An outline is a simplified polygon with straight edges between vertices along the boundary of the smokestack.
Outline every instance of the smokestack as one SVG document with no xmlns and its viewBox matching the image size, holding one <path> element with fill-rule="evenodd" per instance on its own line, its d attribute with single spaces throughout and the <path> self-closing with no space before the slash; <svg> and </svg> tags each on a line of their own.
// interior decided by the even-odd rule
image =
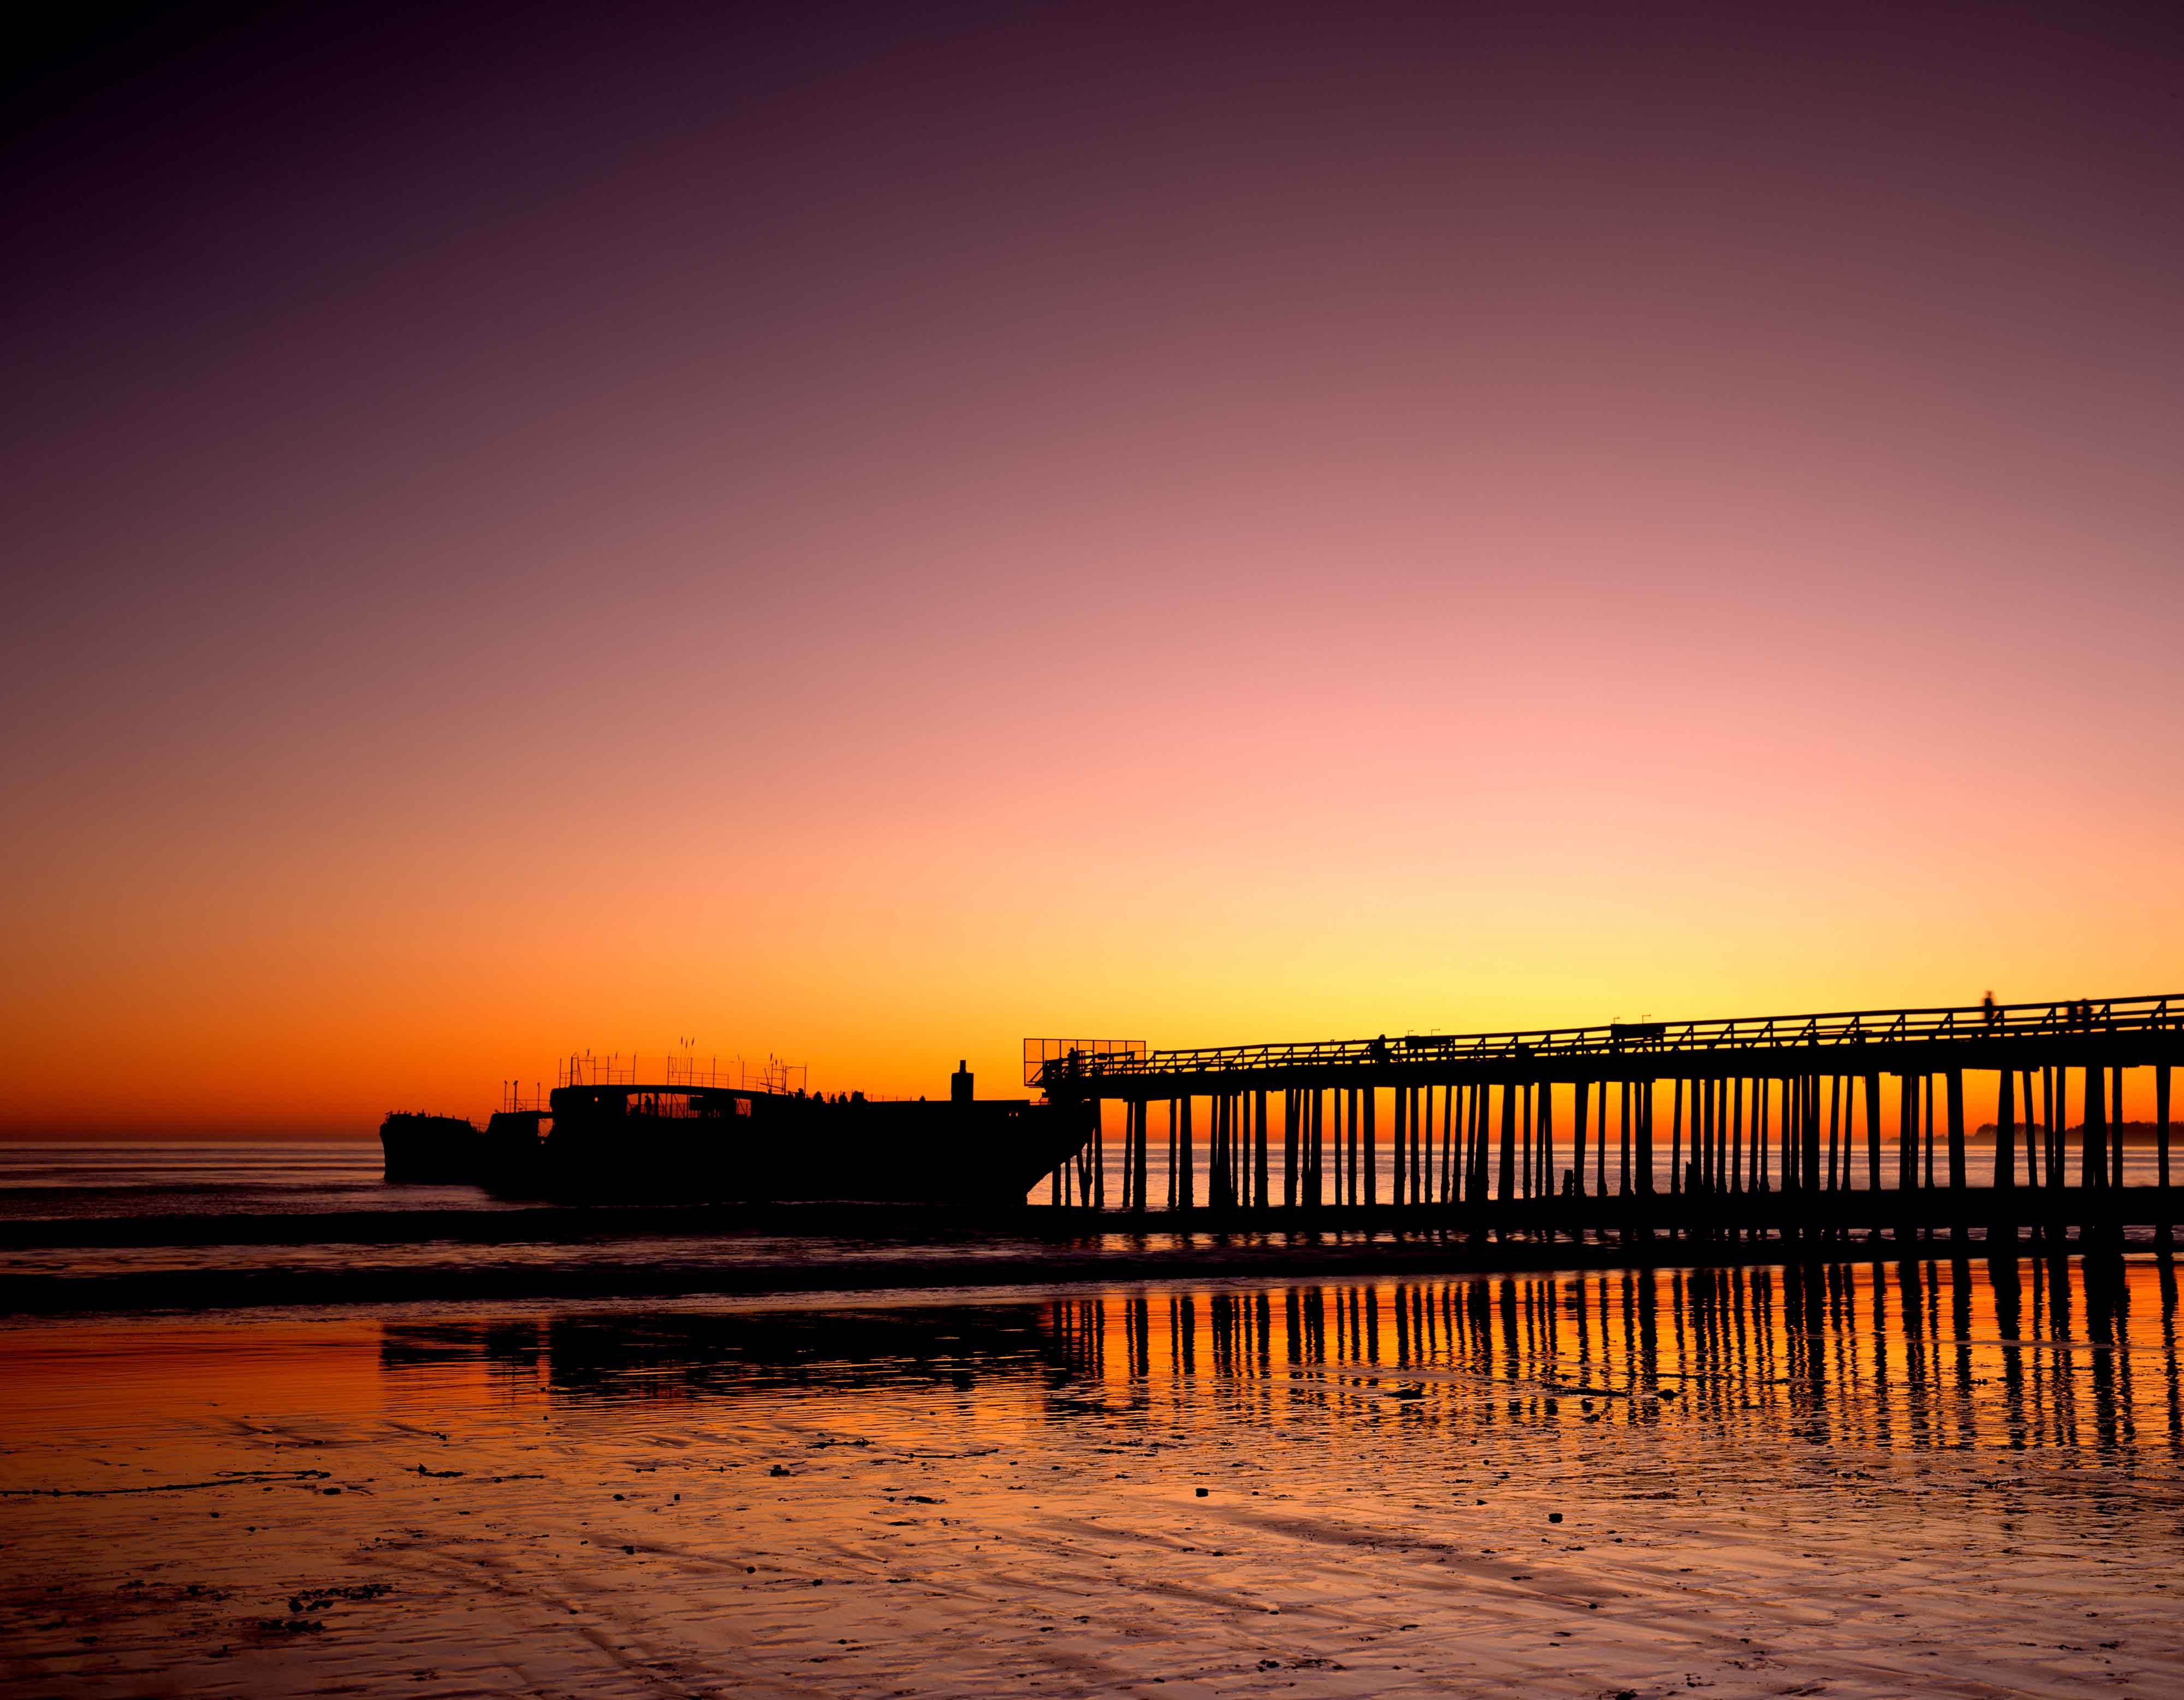
<svg viewBox="0 0 2184 1700">
<path fill-rule="evenodd" d="M 973 1076 L 967 1067 L 967 1059 L 959 1060 L 958 1068 L 951 1077 L 951 1101 L 957 1104 L 968 1104 L 973 1101 Z"/>
</svg>

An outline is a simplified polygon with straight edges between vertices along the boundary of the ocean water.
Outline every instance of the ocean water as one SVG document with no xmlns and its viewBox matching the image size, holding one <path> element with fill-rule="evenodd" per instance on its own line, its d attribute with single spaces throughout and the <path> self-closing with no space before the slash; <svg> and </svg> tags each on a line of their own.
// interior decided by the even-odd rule
<svg viewBox="0 0 2184 1700">
<path fill-rule="evenodd" d="M 317 1212 L 520 1209 L 523 1201 L 499 1200 L 474 1186 L 388 1185 L 382 1179 L 382 1157 L 376 1140 L 338 1141 L 0 1143 L 0 1226 L 12 1220 L 91 1219 L 153 1215 L 195 1217 Z M 1169 1173 L 1162 1129 L 1155 1127 L 1149 1154 L 1148 1196 L 1155 1214 L 1166 1208 Z M 2125 1152 L 2126 1184 L 2151 1184 L 2156 1177 L 2156 1155 L 2149 1146 L 2134 1143 Z M 1121 1204 L 1121 1141 L 1110 1134 L 1105 1200 L 1111 1207 Z M 1392 1157 L 1382 1129 L 1376 1195 L 1384 1200 L 1393 1196 Z M 1193 1196 L 1202 1203 L 1209 1195 L 1207 1155 L 1201 1136 L 1195 1151 Z M 1655 1190 L 1669 1190 L 1671 1157 L 1665 1140 L 1655 1156 Z M 1975 1185 L 1992 1173 L 1992 1146 L 1980 1146 L 1974 1151 L 1970 1171 Z M 1884 1151 L 1884 1190 L 1895 1186 L 1895 1152 Z M 1852 1185 L 1863 1190 L 1867 1176 L 1862 1146 L 1853 1166 Z M 1044 1181 L 1027 1196 L 1034 1205 L 1050 1202 L 1051 1186 Z M 1273 1153 L 1272 1190 L 1280 1194 L 1279 1140 Z M 1567 1166 L 1567 1140 L 1558 1145 L 1558 1163 Z M 2075 1157 L 2068 1173 L 2075 1184 Z"/>
<path fill-rule="evenodd" d="M 787 1229 L 760 1221 L 718 1233 L 642 1212 L 594 1218 L 580 1211 L 538 1212 L 471 1187 L 388 1186 L 381 1178 L 376 1143 L 0 1145 L 0 1315 L 178 1311 L 237 1307 L 686 1297 L 777 1290 L 889 1290 L 1008 1285 L 1028 1279 L 1210 1279 L 1478 1267 L 1482 1254 L 1446 1255 L 1434 1235 L 1384 1229 L 1163 1231 L 1159 1212 L 1141 1223 L 1118 1218 L 1094 1232 L 1069 1219 L 1048 1230 L 1036 1209 L 1017 1223 L 941 1235 L 914 1212 L 866 1212 L 850 1223 L 801 1218 Z M 2127 1151 L 2126 1177 L 2150 1180 L 2151 1152 Z M 1156 1167 L 1150 1192 L 1164 1198 L 1164 1178 Z M 2133 1243 L 2151 1244 L 2151 1229 L 2131 1229 Z"/>
<path fill-rule="evenodd" d="M 507 1207 L 474 1187 L 389 1186 L 382 1179 L 383 1158 L 377 1140 L 182 1141 L 0 1143 L 0 1224 L 12 1220 L 81 1219 L 151 1215 L 213 1216 L 356 1211 Z"/>
<path fill-rule="evenodd" d="M 1563 1274 L 905 1295 L 893 1300 L 301 1311 L 0 1324 L 0 1687 L 23 1694 L 1028 1695 L 2170 1695 L 2184 1687 L 2184 1409 L 2174 1269 L 2140 1258 Z"/>
</svg>

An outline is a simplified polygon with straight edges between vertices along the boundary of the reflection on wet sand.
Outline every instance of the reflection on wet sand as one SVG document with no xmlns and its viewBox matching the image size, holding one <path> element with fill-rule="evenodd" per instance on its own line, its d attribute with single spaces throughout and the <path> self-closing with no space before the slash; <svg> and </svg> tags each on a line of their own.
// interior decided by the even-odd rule
<svg viewBox="0 0 2184 1700">
<path fill-rule="evenodd" d="M 2168 1265 L 1993 1261 L 1205 1289 L 866 1307 L 25 1327 L 0 1335 L 14 1403 L 1 1419 L 0 1677 L 79 1692 L 311 1692 L 396 1680 L 415 1692 L 1173 1693 L 1292 1686 L 1296 1692 L 2176 1692 L 2184 1682 L 2184 1636 L 2167 1601 L 2184 1536 L 2176 1276 Z"/>
<path fill-rule="evenodd" d="M 1199 1292 L 1154 1290 L 1029 1304 L 774 1313 L 714 1310 L 384 1324 L 379 1359 L 389 1376 L 476 1362 L 503 1391 L 570 1400 L 697 1401 L 821 1385 L 838 1393 L 928 1384 L 965 1391 L 1019 1380 L 1081 1410 L 1093 1399 L 1112 1413 L 1199 1406 L 1201 1370 L 1223 1385 L 1222 1420 L 1274 1423 L 1301 1405 L 1335 1405 L 1354 1392 L 1379 1399 L 1391 1373 L 1409 1377 L 1399 1397 L 1421 1402 L 1412 1419 L 1457 1416 L 1478 1424 L 1561 1415 L 1560 1400 L 1579 1397 L 1580 1420 L 1627 1425 L 1658 1420 L 1664 1394 L 1730 1436 L 1784 1427 L 1815 1443 L 1882 1446 L 2136 1445 L 2151 1419 L 2165 1448 L 2178 1447 L 2172 1265 L 1990 1262 L 1656 1271 Z M 2153 1338 L 2133 1340 L 2128 1328 L 2134 1276 L 2161 1314 Z M 2131 1365 L 2148 1351 L 2159 1355 L 2151 1411 L 2142 1411 Z"/>
</svg>

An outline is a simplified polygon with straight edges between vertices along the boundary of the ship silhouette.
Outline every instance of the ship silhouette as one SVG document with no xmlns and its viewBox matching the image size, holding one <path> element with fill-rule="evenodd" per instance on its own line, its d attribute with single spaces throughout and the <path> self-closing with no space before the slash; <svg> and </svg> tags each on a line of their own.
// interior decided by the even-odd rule
<svg viewBox="0 0 2184 1700">
<path fill-rule="evenodd" d="M 1022 1201 L 1033 1186 L 1082 1146 L 1092 1129 L 1086 1106 L 975 1098 L 972 1073 L 960 1062 L 946 1100 L 875 1100 L 859 1093 L 827 1096 L 780 1089 L 779 1078 L 730 1086 L 673 1079 L 582 1079 L 554 1088 L 546 1106 L 496 1111 L 482 1132 L 465 1118 L 390 1112 L 380 1129 L 389 1183 L 476 1184 L 499 1196 L 563 1201 L 844 1201 L 967 1204 Z"/>
</svg>

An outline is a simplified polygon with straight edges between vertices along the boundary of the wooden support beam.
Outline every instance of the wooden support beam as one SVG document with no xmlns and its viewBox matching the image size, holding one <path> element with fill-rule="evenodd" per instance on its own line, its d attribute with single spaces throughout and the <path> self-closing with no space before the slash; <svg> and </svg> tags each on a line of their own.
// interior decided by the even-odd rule
<svg viewBox="0 0 2184 1700">
<path fill-rule="evenodd" d="M 1534 1118 L 1533 1090 L 1529 1082 L 1511 1090 L 1518 1094 L 1520 1196 L 1531 1197 L 1536 1190 L 1536 1164 L 1534 1150 Z"/>
<path fill-rule="evenodd" d="M 1580 1078 L 1574 1085 L 1573 1112 L 1573 1173 L 1575 1179 L 1574 1190 L 1577 1196 L 1585 1196 L 1588 1112 L 1591 1083 Z"/>
<path fill-rule="evenodd" d="M 1448 1157 L 1454 1169 L 1448 1201 L 1459 1205 L 1474 1198 L 1474 1193 L 1473 1170 L 1474 1157 L 1473 1134 L 1473 1090 L 1469 1086 L 1458 1084 L 1451 1087 L 1452 1122 L 1451 1133 L 1452 1146 Z"/>
<path fill-rule="evenodd" d="M 1255 1151 L 1253 1203 L 1259 1208 L 1266 1208 L 1269 1201 L 1269 1170 L 1268 1094 L 1262 1087 L 1256 1092 L 1254 1101 L 1254 1129 Z"/>
<path fill-rule="evenodd" d="M 2013 1072 L 2006 1067 L 1999 1072 L 1992 1186 L 1997 1190 L 2014 1190 L 2016 1184 L 2015 1162 L 2015 1114 Z"/>
<path fill-rule="evenodd" d="M 1673 1084 L 1671 1133 L 1672 1136 L 1669 1191 L 1672 1196 L 1680 1194 L 1682 1190 L 1683 1175 L 1682 1140 L 1685 1081 L 1679 1076 Z"/>
<path fill-rule="evenodd" d="M 1708 1079 L 1704 1116 L 1706 1129 L 1706 1160 L 1703 1178 L 1704 1185 L 1709 1195 L 1726 1191 L 1726 1166 L 1728 1108 L 1728 1081 L 1719 1077 Z"/>
<path fill-rule="evenodd" d="M 1856 1137 L 1859 1100 L 1858 1080 L 1855 1076 L 1843 1076 L 1840 1082 L 1843 1102 L 1842 1125 L 1842 1151 L 1838 1186 L 1844 1192 L 1853 1190 L 1858 1149 Z"/>
<path fill-rule="evenodd" d="M 1502 1088 L 1499 1168 L 1497 1194 L 1505 1202 L 1516 1196 L 1517 1168 L 1517 1150 L 1516 1146 L 1518 1103 L 1517 1088 L 1506 1084 Z"/>
<path fill-rule="evenodd" d="M 1225 1145 L 1228 1101 L 1226 1094 L 1218 1091 L 1208 1093 L 1206 1123 L 1207 1155 L 1206 1184 L 1206 1203 L 1209 1208 L 1218 1208 L 1227 1202 L 1227 1169 Z"/>
<path fill-rule="evenodd" d="M 2034 1072 L 2028 1068 L 2017 1072 L 2023 1106 L 2025 1154 L 2027 1186 L 2035 1189 L 2042 1184 L 2044 1178 L 2044 1144 L 2042 1139 L 2033 1084 Z"/>
<path fill-rule="evenodd" d="M 1552 1085 L 1551 1081 L 1542 1080 L 1537 1088 L 1535 1123 L 1539 1179 L 1536 1195 L 1544 1197 L 1553 1197 L 1557 1190 L 1555 1162 L 1556 1154 L 1553 1135 Z"/>
<path fill-rule="evenodd" d="M 1763 1075 L 1755 1081 L 1752 1142 L 1753 1146 L 1754 1190 L 1763 1194 L 1770 1190 L 1773 1185 L 1769 1161 L 1770 1129 L 1773 1090 L 1772 1078 Z"/>
<path fill-rule="evenodd" d="M 1341 1190 L 1345 1202 L 1353 1206 L 1362 1201 L 1362 1184 L 1359 1176 L 1359 1160 L 1362 1123 L 1361 1095 L 1357 1089 L 1351 1087 L 1344 1091 L 1344 1145 Z"/>
<path fill-rule="evenodd" d="M 1710 1134 L 1707 1114 L 1712 1081 L 1696 1078 L 1690 1084 L 1689 1152 L 1684 1167 L 1685 1191 L 1695 1193 L 1704 1190 L 1708 1182 L 1706 1145 Z"/>
<path fill-rule="evenodd" d="M 1488 1195 L 1488 1088 L 1482 1083 L 1474 1083 L 1468 1090 L 1468 1175 L 1466 1185 L 1467 1201 L 1475 1204 L 1484 1201 Z"/>
<path fill-rule="evenodd" d="M 2084 1110 L 2081 1129 L 2081 1186 L 2087 1188 L 2105 1187 L 2108 1176 L 2105 1117 L 2106 1098 L 2101 1069 L 2091 1066 L 2085 1069 Z"/>
<path fill-rule="evenodd" d="M 1880 1075 L 1877 1073 L 1871 1073 L 1864 1077 L 1868 1161 L 1869 1190 L 1876 1193 L 1882 1190 L 1882 1171 Z"/>
<path fill-rule="evenodd" d="M 2069 1071 L 2059 1065 L 2048 1067 L 2052 1106 L 2049 1127 L 2051 1144 L 2050 1187 L 2060 1188 L 2067 1183 Z"/>
<path fill-rule="evenodd" d="M 1295 1208 L 1298 1201 L 1297 1180 L 1299 1088 L 1291 1087 L 1284 1090 L 1283 1096 L 1283 1204 L 1285 1208 Z"/>
<path fill-rule="evenodd" d="M 1841 1076 L 1831 1073 L 1828 1078 L 1827 1149 L 1824 1189 L 1831 1192 L 1836 1190 L 1841 1169 L 1843 1094 Z"/>
<path fill-rule="evenodd" d="M 1808 1192 L 1816 1192 L 1821 1189 L 1824 1179 L 1821 1171 L 1821 1127 L 1819 1078 L 1817 1074 L 1808 1074 L 1804 1079 L 1806 1091 L 1806 1110 L 1804 1132 L 1804 1147 L 1800 1157 L 1801 1180 Z"/>
<path fill-rule="evenodd" d="M 1787 1074 L 1780 1079 L 1780 1108 L 1778 1136 L 1778 1154 L 1781 1190 L 1786 1193 L 1796 1190 L 1797 1152 L 1801 1141 L 1797 1078 Z"/>
<path fill-rule="evenodd" d="M 1963 1070 L 1953 1068 L 1946 1072 L 1947 1160 L 1948 1184 L 1952 1190 L 1962 1192 L 1967 1184 L 1967 1157 Z"/>
<path fill-rule="evenodd" d="M 1430 1201 L 1432 1194 L 1433 1089 L 1429 1084 L 1416 1088 L 1412 1149 L 1412 1192 L 1414 1202 Z"/>
<path fill-rule="evenodd" d="M 1604 1079 L 1598 1083 L 1598 1134 L 1596 1141 L 1596 1196 L 1607 1196 L 1607 1131 L 1609 1083 Z"/>
<path fill-rule="evenodd" d="M 1421 1201 L 1418 1183 L 1418 1149 L 1421 1133 L 1418 1087 L 1407 1084 L 1398 1089 L 1397 1095 L 1401 1101 L 1397 1112 L 1401 1118 L 1401 1131 L 1398 1140 L 1394 1167 L 1401 1172 L 1393 1179 L 1393 1196 L 1413 1206 Z"/>
<path fill-rule="evenodd" d="M 1223 1203 L 1223 1114 L 1224 1101 L 1222 1093 L 1214 1092 L 1207 1094 L 1207 1109 L 1206 1120 L 1206 1201 L 1208 1208 L 1217 1208 Z"/>
<path fill-rule="evenodd" d="M 1622 1083 L 1620 1157 L 1621 1174 L 1618 1182 L 1623 1196 L 1636 1197 L 1641 1190 L 1641 1168 L 1644 1167 L 1639 1146 L 1641 1119 L 1641 1084 L 1633 1079 Z"/>
<path fill-rule="evenodd" d="M 1377 1088 L 1367 1087 L 1362 1093 L 1364 1118 L 1363 1156 L 1364 1202 L 1369 1206 L 1378 1202 Z"/>
<path fill-rule="evenodd" d="M 1721 1154 L 1719 1144 L 1722 1123 L 1723 1081 L 1711 1076 L 1703 1082 L 1703 1106 L 1699 1118 L 1703 1131 L 1702 1141 L 1695 1140 L 1695 1145 L 1702 1145 L 1700 1179 L 1702 1190 L 1711 1195 L 1721 1190 Z"/>
<path fill-rule="evenodd" d="M 1780 1189 L 1786 1193 L 1795 1190 L 1797 1114 L 1797 1099 L 1795 1076 L 1785 1075 L 1776 1084 L 1779 1087 L 1780 1106 L 1774 1134 Z"/>
<path fill-rule="evenodd" d="M 1708 1158 L 1706 1184 L 1714 1195 L 1726 1194 L 1730 1189 L 1729 1146 L 1731 1112 L 1732 1081 L 1724 1075 L 1709 1082 L 1708 1122 Z"/>
<path fill-rule="evenodd" d="M 1308 1179 L 1305 1193 L 1306 1203 L 1317 1209 L 1324 1203 L 1324 1164 L 1325 1145 L 1324 1112 L 1325 1091 L 1316 1086 L 1310 1090 L 1308 1108 L 1309 1123 L 1308 1134 L 1310 1156 L 1307 1167 Z"/>
<path fill-rule="evenodd" d="M 1728 1169 L 1730 1190 L 1736 1194 L 1744 1192 L 1744 1149 L 1746 1102 L 1748 1084 L 1743 1078 L 1731 1081 L 1730 1151 Z"/>
<path fill-rule="evenodd" d="M 1457 1172 L 1457 1147 L 1461 1137 L 1457 1112 L 1462 1089 L 1451 1083 L 1442 1088 L 1442 1110 L 1440 1201 L 1445 1205 L 1457 1201 L 1459 1183 Z"/>
<path fill-rule="evenodd" d="M 1633 1084 L 1627 1079 L 1620 1083 L 1620 1118 L 1618 1196 L 1630 1196 L 1633 1191 Z"/>
<path fill-rule="evenodd" d="M 1824 1185 L 1820 1162 L 1823 1095 L 1818 1074 L 1801 1075 L 1798 1168 L 1801 1189 L 1808 1194 L 1819 1191 Z"/>
<path fill-rule="evenodd" d="M 1709 1184 L 1716 1193 L 1727 1193 L 1730 1190 L 1730 1134 L 1733 1082 L 1726 1076 L 1713 1081 L 1709 1113 L 1710 1136 Z"/>
<path fill-rule="evenodd" d="M 1917 1119 L 1916 1076 L 1907 1073 L 1899 1076 L 1898 1189 L 1907 1192 L 1915 1188 L 1917 1177 L 1916 1157 Z"/>
<path fill-rule="evenodd" d="M 2110 1082 L 2110 1095 L 2108 1126 L 2110 1131 L 2109 1145 L 2112 1185 L 2120 1188 L 2124 1184 L 2123 1161 L 2124 1144 L 2122 1130 L 2124 1124 L 2122 1100 L 2124 1071 L 2120 1066 L 2107 1069 Z"/>
<path fill-rule="evenodd" d="M 1934 1077 L 1930 1072 L 1921 1076 L 1923 1102 L 1921 1118 L 1924 1150 L 1924 1185 L 1930 1190 L 1936 1186 L 1936 1125 Z"/>
<path fill-rule="evenodd" d="M 1433 1090 L 1429 1084 L 1412 1088 L 1413 1096 L 1412 1110 L 1412 1127 L 1411 1150 L 1412 1162 L 1410 1194 L 1413 1204 L 1425 1204 L 1433 1201 L 1432 1150 L 1433 1146 Z"/>
<path fill-rule="evenodd" d="M 1553 1197 L 1558 1196 L 1555 1162 L 1556 1151 L 1553 1106 L 1553 1086 L 1552 1081 L 1542 1079 L 1539 1090 L 1539 1138 L 1541 1162 L 1543 1196 Z"/>
<path fill-rule="evenodd" d="M 2170 1163 L 2171 1106 L 2171 1066 L 2164 1063 L 2157 1067 L 2155 1072 L 2156 1125 L 2157 1139 L 2157 1177 L 2159 1184 L 2165 1189 L 2170 1184 Z"/>
<path fill-rule="evenodd" d="M 1410 1088 L 1399 1084 L 1393 1093 L 1391 1137 L 1393 1148 L 1390 1181 L 1390 1202 L 1396 1207 L 1403 1207 L 1407 1200 Z"/>
<path fill-rule="evenodd" d="M 1251 1124 L 1251 1101 L 1248 1093 L 1240 1092 L 1230 1095 L 1229 1169 L 1233 1206 L 1247 1208 L 1251 1201 L 1250 1190 L 1252 1175 L 1252 1129 Z"/>
<path fill-rule="evenodd" d="M 1759 1191 L 1760 1101 L 1762 1082 L 1755 1077 L 1740 1083 L 1741 1113 L 1744 1118 L 1743 1144 L 1738 1163 L 1741 1190 L 1748 1192 Z"/>
</svg>

